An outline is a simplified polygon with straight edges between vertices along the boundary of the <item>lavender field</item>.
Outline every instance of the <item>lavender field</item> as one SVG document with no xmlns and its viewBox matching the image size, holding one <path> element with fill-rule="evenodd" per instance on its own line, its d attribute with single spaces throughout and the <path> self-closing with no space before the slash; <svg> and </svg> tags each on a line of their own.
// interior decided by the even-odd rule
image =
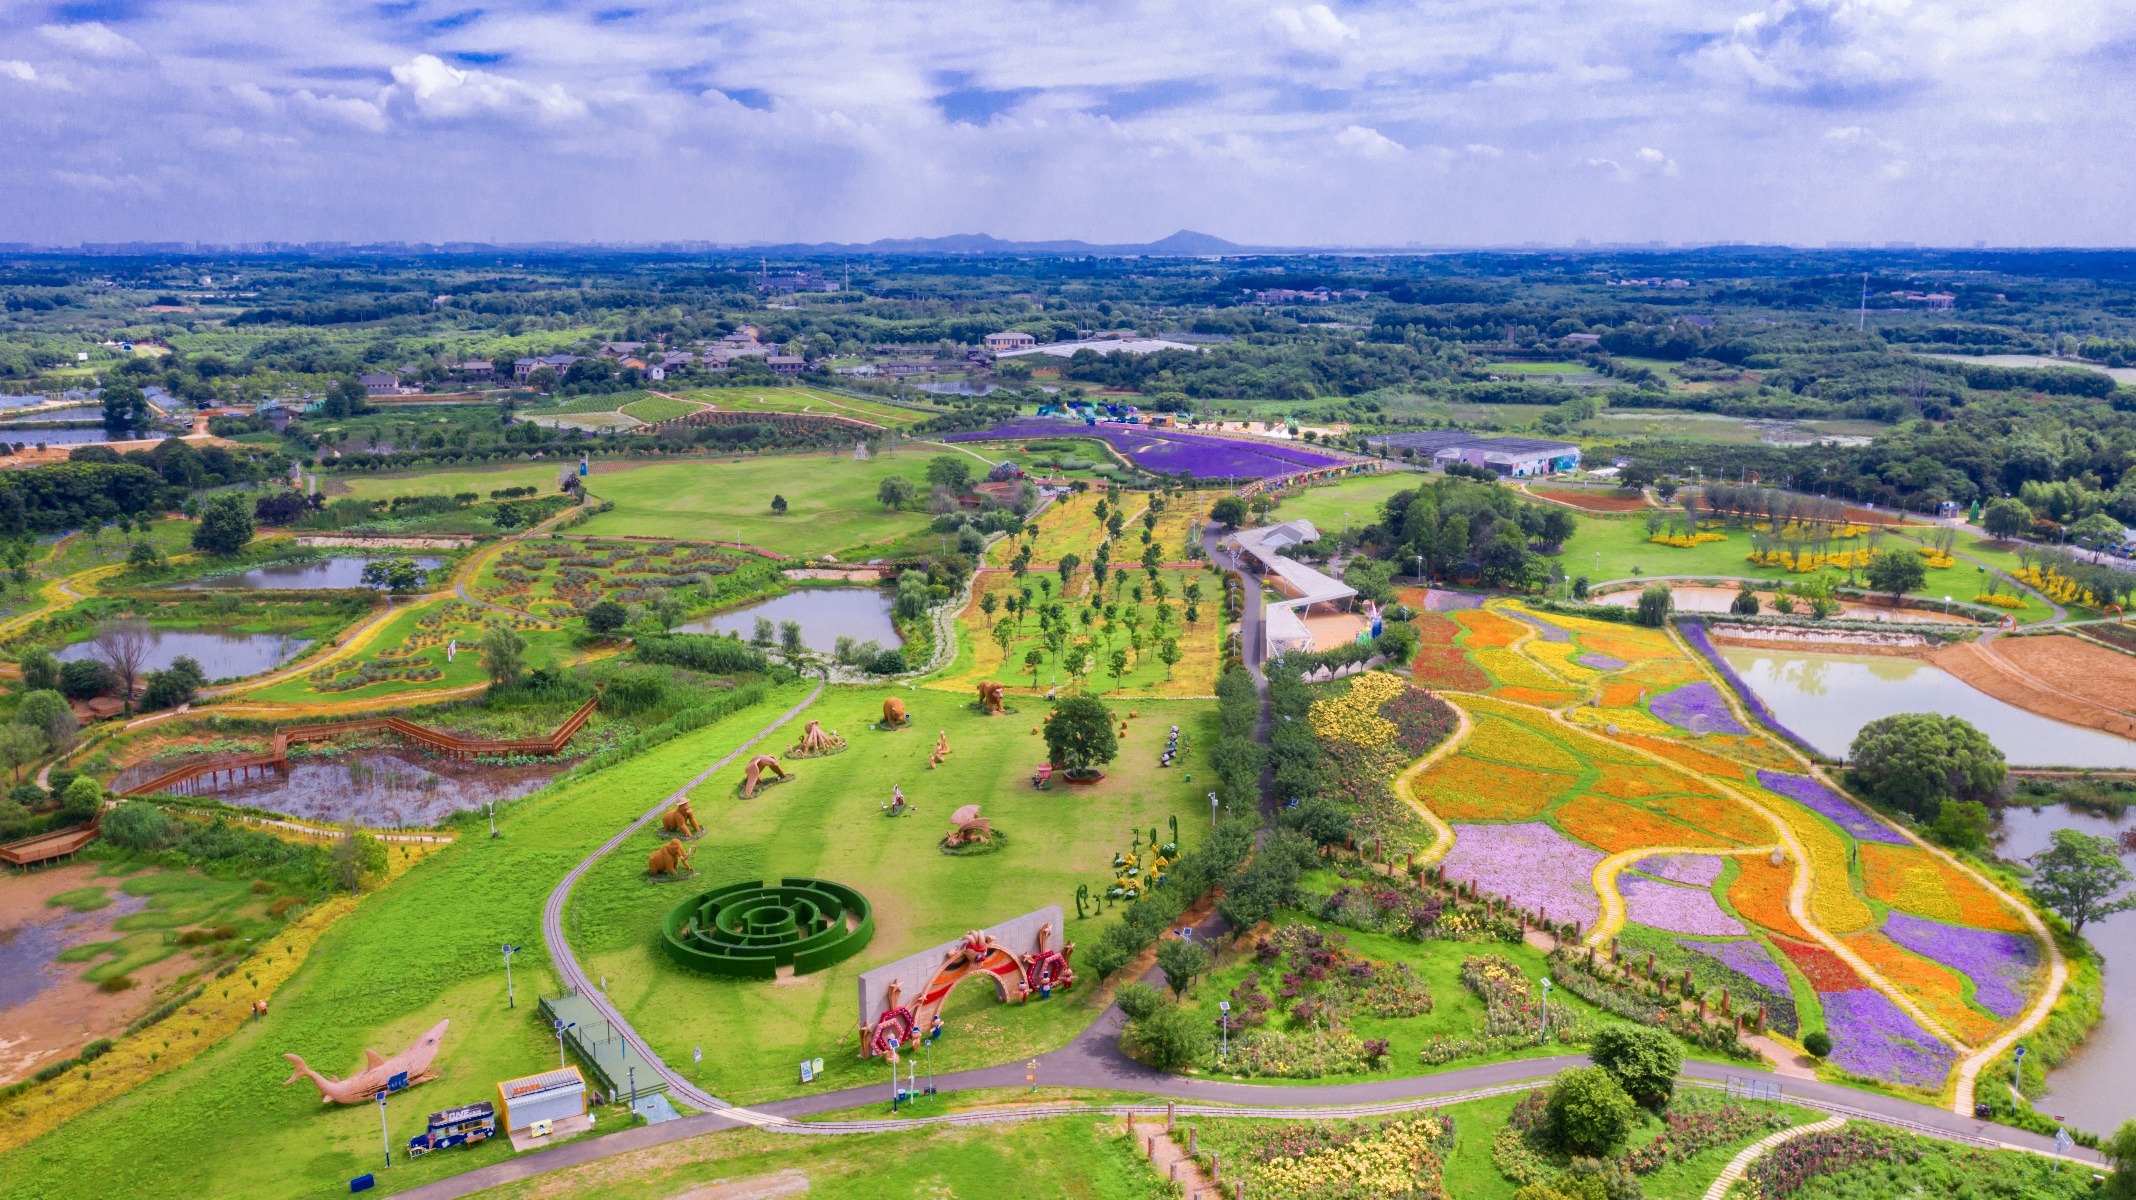
<svg viewBox="0 0 2136 1200">
<path fill-rule="evenodd" d="M 1085 425 L 1078 422 L 1022 418 L 989 430 L 951 435 L 945 441 L 958 442 L 1072 436 L 1099 439 L 1109 443 L 1146 471 L 1175 475 L 1184 472 L 1198 479 L 1253 479 L 1339 464 L 1343 457 L 1278 444 L 1121 425 Z"/>
</svg>

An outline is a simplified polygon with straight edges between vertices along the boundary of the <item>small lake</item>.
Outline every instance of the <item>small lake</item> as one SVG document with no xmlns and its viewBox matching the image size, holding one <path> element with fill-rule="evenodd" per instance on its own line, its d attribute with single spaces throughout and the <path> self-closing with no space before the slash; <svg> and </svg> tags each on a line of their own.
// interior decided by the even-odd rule
<svg viewBox="0 0 2136 1200">
<path fill-rule="evenodd" d="M 248 633 L 224 629 L 198 628 L 190 629 L 151 629 L 151 642 L 141 667 L 142 673 L 167 668 L 176 657 L 189 656 L 196 660 L 210 680 L 243 678 L 272 669 L 296 656 L 310 644 L 309 640 L 268 633 Z M 94 639 L 69 645 L 55 654 L 62 662 L 97 658 Z"/>
<path fill-rule="evenodd" d="M 1896 713 L 1931 712 L 1960 717 L 1972 723 L 2003 752 L 2011 765 L 2098 768 L 2136 768 L 2136 743 L 2102 731 L 2063 724 L 1994 699 L 1928 662 L 1908 658 L 1854 656 L 1732 647 L 1723 647 L 1723 656 L 1782 723 L 1827 755 L 1843 757 L 1863 724 Z"/>
<path fill-rule="evenodd" d="M 2074 1055 L 2047 1076 L 2048 1095 L 2036 1103 L 2037 1110 L 2086 1129 L 2110 1135 L 2125 1120 L 2136 1119 L 2136 1089 L 2128 1086 L 2129 1070 L 2136 1065 L 2136 942 L 2136 910 L 2087 924 L 2083 935 L 2104 957 L 2105 992 L 2101 1020 Z M 2115 838 L 2129 821 L 2082 814 L 2056 806 L 2035 811 L 2015 807 L 2004 810 L 1998 833 L 1997 855 L 2014 861 L 2048 848 L 2052 831 L 2064 828 Z"/>
<path fill-rule="evenodd" d="M 455 812 L 516 799 L 540 789 L 562 769 L 554 765 L 497 768 L 430 757 L 411 750 L 391 753 L 369 752 L 318 760 L 291 759 L 286 778 L 274 778 L 246 787 L 221 789 L 214 794 L 226 803 L 261 808 L 301 818 L 382 828 L 436 824 Z"/>
<path fill-rule="evenodd" d="M 761 603 L 678 626 L 677 632 L 725 634 L 738 631 L 745 640 L 753 635 L 757 618 L 770 619 L 775 625 L 790 620 L 800 623 L 804 643 L 812 650 L 831 652 L 839 636 L 850 636 L 857 642 L 875 641 L 886 649 L 903 646 L 890 617 L 894 601 L 890 592 L 869 588 L 798 589 Z"/>
<path fill-rule="evenodd" d="M 394 561 L 389 558 L 355 557 L 337 557 L 312 562 L 279 564 L 255 568 L 239 573 L 173 585 L 175 590 L 203 590 L 226 589 L 251 590 L 284 589 L 306 590 L 364 587 L 361 577 L 364 568 L 371 562 Z M 426 572 L 443 564 L 443 559 L 432 557 L 419 557 L 412 560 Z"/>
</svg>

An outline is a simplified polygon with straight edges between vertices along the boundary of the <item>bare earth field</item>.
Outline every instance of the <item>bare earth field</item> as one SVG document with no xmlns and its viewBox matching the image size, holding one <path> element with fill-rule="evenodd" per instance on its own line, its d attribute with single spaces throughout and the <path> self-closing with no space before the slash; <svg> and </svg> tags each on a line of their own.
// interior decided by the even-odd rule
<svg viewBox="0 0 2136 1200">
<path fill-rule="evenodd" d="M 174 956 L 136 972 L 137 988 L 113 995 L 80 978 L 86 967 L 78 964 L 17 962 L 8 953 L 57 936 L 65 947 L 112 938 L 111 922 L 128 910 L 117 905 L 81 914 L 45 902 L 52 897 L 93 883 L 96 866 L 76 865 L 0 877 L 0 958 L 10 972 L 33 971 L 49 981 L 26 1000 L 0 1009 L 0 1085 L 27 1077 L 46 1063 L 76 1054 L 89 1040 L 116 1035 L 155 1003 L 157 988 L 192 965 L 185 956 Z"/>
<path fill-rule="evenodd" d="M 2136 719 L 2128 715 L 2136 709 L 2136 659 L 2063 634 L 2034 637 L 2008 638 L 1947 646 L 1929 656 L 1930 661 L 1988 695 L 2049 718 L 2136 738 Z"/>
</svg>

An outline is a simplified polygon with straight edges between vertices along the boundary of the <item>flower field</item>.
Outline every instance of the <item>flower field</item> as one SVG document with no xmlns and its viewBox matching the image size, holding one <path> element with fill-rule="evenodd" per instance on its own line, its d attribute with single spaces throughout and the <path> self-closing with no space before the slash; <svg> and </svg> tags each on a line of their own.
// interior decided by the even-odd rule
<svg viewBox="0 0 2136 1200">
<path fill-rule="evenodd" d="M 1533 631 L 1532 627 L 1487 608 L 1479 608 L 1452 613 L 1451 618 L 1463 627 L 1466 635 L 1460 639 L 1463 645 L 1472 652 L 1483 649 L 1509 647 Z"/>
<path fill-rule="evenodd" d="M 1749 732 L 1734 717 L 1714 684 L 1702 680 L 1686 684 L 1653 698 L 1649 705 L 1650 713 L 1671 725 L 1696 733 L 1713 733 L 1745 735 Z"/>
<path fill-rule="evenodd" d="M 1675 795 L 1648 799 L 1641 802 L 1643 807 L 1674 820 L 1709 832 L 1726 841 L 1742 845 L 1766 845 L 1776 840 L 1776 830 L 1752 810 L 1734 800 L 1711 795 Z"/>
<path fill-rule="evenodd" d="M 1439 817 L 1449 820 L 1497 821 L 1530 820 L 1541 815 L 1551 802 L 1578 783 L 1574 776 L 1511 767 L 1455 754 L 1442 760 L 1412 784 L 1415 791 Z"/>
<path fill-rule="evenodd" d="M 1870 928 L 1874 920 L 1868 907 L 1852 890 L 1849 867 L 1849 841 L 1803 809 L 1786 803 L 1775 803 L 1770 806 L 1788 824 L 1809 855 L 1814 877 L 1809 906 L 1811 918 L 1829 933 L 1840 936 Z"/>
<path fill-rule="evenodd" d="M 1577 774 L 1587 765 L 1559 743 L 1532 725 L 1517 723 L 1499 715 L 1487 715 L 1477 720 L 1469 737 L 1462 747 L 1462 754 L 1533 769 Z"/>
<path fill-rule="evenodd" d="M 2036 978 L 2039 961 L 2038 946 L 2028 937 L 1930 921 L 1895 912 L 1887 918 L 1882 932 L 1896 944 L 1951 968 L 1975 984 L 1973 1001 L 2006 1020 L 2020 1015 Z"/>
<path fill-rule="evenodd" d="M 1806 941 L 1810 938 L 1789 912 L 1787 898 L 1794 877 L 1792 863 L 1776 867 L 1764 856 L 1746 856 L 1739 859 L 1739 874 L 1727 891 L 1729 903 L 1739 915 L 1765 929 Z"/>
<path fill-rule="evenodd" d="M 1442 1187 L 1442 1156 L 1453 1149 L 1454 1121 L 1433 1112 L 1376 1122 L 1283 1123 L 1225 1132 L 1202 1138 L 1234 1170 L 1242 1172 L 1250 1193 L 1314 1200 L 1356 1200 L 1397 1196 L 1419 1200 L 1440 1200 L 1445 1194 Z"/>
<path fill-rule="evenodd" d="M 1029 538 L 1003 538 L 988 550 L 987 564 L 1007 567 L 1024 544 L 1032 546 L 1032 570 L 1052 570 L 1064 553 L 1075 552 L 1086 568 L 1079 576 L 1087 580 L 1087 567 L 1096 548 L 1108 533 L 1097 513 L 1097 504 L 1106 498 L 1102 490 L 1062 496 L 1036 517 L 1037 534 Z M 1184 561 L 1187 534 L 1197 512 L 1194 496 L 1169 497 L 1150 536 L 1168 562 Z M 1150 493 L 1125 492 L 1126 520 L 1114 550 L 1115 557 L 1128 566 L 1139 562 L 1142 549 L 1143 517 Z"/>
<path fill-rule="evenodd" d="M 1415 620 L 1414 625 L 1420 635 L 1420 648 L 1412 666 L 1412 680 L 1420 687 L 1454 691 L 1481 692 L 1490 686 L 1490 678 L 1469 659 L 1455 640 L 1464 631 L 1461 625 L 1449 617 L 1434 613 L 1424 613 Z"/>
<path fill-rule="evenodd" d="M 1355 677 L 1349 689 L 1340 697 L 1315 701 L 1309 709 L 1309 720 L 1315 734 L 1319 737 L 1345 741 L 1371 749 L 1386 747 L 1394 741 L 1395 724 L 1379 715 L 1379 707 L 1410 689 L 1395 676 L 1378 672 L 1368 672 Z"/>
<path fill-rule="evenodd" d="M 1711 958 L 1733 971 L 1774 992 L 1785 994 L 1789 989 L 1787 977 L 1762 944 L 1751 940 L 1712 942 L 1677 939 L 1677 944 L 1684 948 Z"/>
<path fill-rule="evenodd" d="M 1835 954 L 1820 944 L 1775 937 L 1774 942 L 1810 983 L 1811 987 L 1820 994 L 1841 992 L 1862 988 L 1866 986 L 1855 970 Z"/>
<path fill-rule="evenodd" d="M 1278 443 L 1186 433 L 1115 424 L 1086 425 L 1081 422 L 1023 418 L 983 431 L 950 435 L 945 441 L 1017 440 L 1067 436 L 1104 440 L 1147 471 L 1176 475 L 1184 470 L 1198 479 L 1220 478 L 1251 479 L 1334 465 L 1346 459 Z"/>
<path fill-rule="evenodd" d="M 1860 859 L 1866 890 L 1872 899 L 1911 914 L 1950 924 L 2029 936 L 2029 929 L 2021 917 L 1971 878 L 1954 869 L 1932 853 L 1911 844 L 1888 845 L 1871 843 L 1860 846 Z"/>
<path fill-rule="evenodd" d="M 1794 801 L 1824 816 L 1860 842 L 1904 843 L 1904 838 L 1846 799 L 1836 794 L 1812 777 L 1759 770 L 1758 781 L 1766 790 Z"/>
<path fill-rule="evenodd" d="M 1586 927 L 1600 914 L 1600 901 L 1593 888 L 1592 872 L 1605 856 L 1569 841 L 1546 823 L 1534 822 L 1496 825 L 1455 824 L 1456 842 L 1442 863 L 1448 881 L 1475 884 L 1488 893 L 1506 897 L 1522 908 L 1547 914 L 1551 920 L 1576 920 Z"/>
<path fill-rule="evenodd" d="M 1167 593 L 1161 602 L 1148 587 L 1148 576 L 1137 568 L 1123 583 L 1113 622 L 1101 619 L 1083 627 L 1077 607 L 1066 610 L 1074 632 L 1058 655 L 1044 639 L 1037 612 L 1009 615 L 1004 602 L 1030 588 L 1034 606 L 1046 602 L 1038 579 L 1059 580 L 1057 575 L 1032 571 L 1020 584 L 1011 571 L 995 569 L 980 572 L 973 586 L 970 602 L 961 615 L 960 652 L 951 669 L 925 686 L 968 693 L 979 680 L 993 680 L 1027 693 L 1070 682 L 1060 661 L 1077 642 L 1085 642 L 1091 659 L 1082 683 L 1089 691 L 1140 697 L 1209 696 L 1219 669 L 1223 623 L 1221 604 L 1204 597 L 1194 622 L 1186 622 L 1182 593 L 1188 583 L 1200 583 L 1206 593 L 1216 589 L 1206 573 L 1166 569 L 1157 574 Z M 1128 670 L 1116 681 L 1105 662 L 1115 648 L 1129 653 Z M 1158 655 L 1162 639 L 1175 640 L 1182 658 L 1168 670 Z M 1035 649 L 1042 655 L 1035 682 L 1025 657 Z M 998 608 L 990 617 L 982 608 L 986 596 L 993 596 Z M 1090 571 L 1076 571 L 1077 587 L 1091 583 Z M 1010 632 L 1006 652 L 996 637 L 996 629 Z"/>
<path fill-rule="evenodd" d="M 1704 830 L 1680 823 L 1623 802 L 1595 796 L 1584 795 L 1558 806 L 1552 814 L 1558 826 L 1574 837 L 1611 854 L 1648 847 L 1695 846 L 1723 847 L 1728 842 Z"/>
<path fill-rule="evenodd" d="M 1912 953 L 1874 930 L 1846 937 L 1845 944 L 1887 980 L 1901 988 L 1943 1028 L 1968 1043 L 1977 1044 L 1990 1039 L 2001 1020 L 1967 1004 L 1965 980 L 1949 968 L 1923 956 Z"/>
<path fill-rule="evenodd" d="M 1633 865 L 1634 870 L 1654 878 L 1700 887 L 1709 887 L 1720 877 L 1724 865 L 1721 857 L 1710 855 L 1683 854 L 1679 855 L 1663 855 L 1641 860 Z"/>
<path fill-rule="evenodd" d="M 1633 922 L 1669 932 L 1705 936 L 1740 936 L 1748 932 L 1742 923 L 1721 910 L 1709 891 L 1703 888 L 1664 883 L 1633 877 L 1619 877 L 1616 885 L 1626 901 L 1628 918 Z"/>
<path fill-rule="evenodd" d="M 1749 782 L 1749 775 L 1745 768 L 1735 761 L 1666 739 L 1625 733 L 1622 739 L 1627 743 L 1652 752 L 1696 774 L 1722 779 L 1732 784 Z"/>
<path fill-rule="evenodd" d="M 1864 987 L 1819 995 L 1827 1030 L 1835 1045 L 1829 1061 L 1852 1074 L 1934 1090 L 1940 1088 L 1957 1056 L 1954 1051 L 1932 1036 L 1882 993 Z"/>
</svg>

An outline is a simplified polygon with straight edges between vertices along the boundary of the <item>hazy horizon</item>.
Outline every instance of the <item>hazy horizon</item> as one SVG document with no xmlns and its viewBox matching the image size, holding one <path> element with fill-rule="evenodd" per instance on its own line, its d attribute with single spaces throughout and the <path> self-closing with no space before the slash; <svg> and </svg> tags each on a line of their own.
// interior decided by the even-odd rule
<svg viewBox="0 0 2136 1200">
<path fill-rule="evenodd" d="M 1006 240 L 1138 245 L 1191 229 L 1247 246 L 1399 249 L 1612 243 L 2082 247 L 2136 244 L 2136 226 L 2122 204 L 2136 170 L 2108 152 L 2127 128 L 2136 9 L 2090 0 L 2020 6 L 1861 0 L 1750 0 L 1722 9 L 1667 0 L 1634 10 L 1573 5 L 1143 4 L 1100 11 L 1063 3 L 914 6 L 508 3 L 480 7 L 410 0 L 349 10 L 308 0 L 272 5 L 190 0 L 85 0 L 0 14 L 1 241 L 66 246 L 84 242 L 851 243 L 983 233 Z"/>
</svg>

